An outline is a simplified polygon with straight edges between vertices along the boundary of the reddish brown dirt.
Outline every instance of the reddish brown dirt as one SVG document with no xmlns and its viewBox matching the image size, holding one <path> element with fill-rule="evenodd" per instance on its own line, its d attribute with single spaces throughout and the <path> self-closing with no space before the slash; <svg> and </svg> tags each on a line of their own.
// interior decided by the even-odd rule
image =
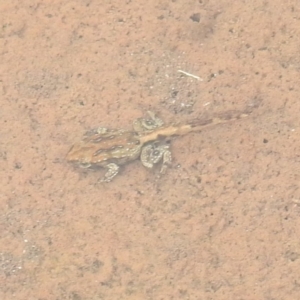
<svg viewBox="0 0 300 300">
<path fill-rule="evenodd" d="M 300 124 L 299 119 L 300 71 L 300 13 L 298 1 L 214 1 L 168 0 L 140 1 L 46 0 L 42 1 L 13 0 L 0 2 L 0 89 L 1 95 L 0 126 L 1 191 L 0 198 L 0 299 L 41 300 L 156 299 L 245 299 L 300 299 L 300 189 Z M 64 158 L 69 148 L 86 130 L 98 126 L 130 128 L 131 122 L 150 109 L 159 113 L 166 122 L 185 121 L 204 115 L 211 116 L 231 109 L 242 110 L 248 107 L 255 108 L 249 118 L 209 129 L 177 139 L 172 143 L 173 165 L 164 176 L 158 177 L 158 170 L 148 171 L 138 161 L 125 166 L 113 182 L 104 185 L 97 181 L 104 173 L 77 169 L 67 164 Z M 203 81 L 182 75 L 178 69 L 200 76 Z"/>
</svg>

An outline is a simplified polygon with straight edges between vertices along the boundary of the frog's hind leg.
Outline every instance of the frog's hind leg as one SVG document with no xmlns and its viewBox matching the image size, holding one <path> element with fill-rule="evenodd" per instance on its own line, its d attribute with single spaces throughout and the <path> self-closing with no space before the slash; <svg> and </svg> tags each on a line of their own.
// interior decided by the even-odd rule
<svg viewBox="0 0 300 300">
<path fill-rule="evenodd" d="M 155 113 L 151 111 L 147 111 L 148 115 L 149 115 L 150 119 L 146 119 L 148 120 L 148 122 L 152 123 L 155 128 L 162 127 L 164 124 L 163 120 L 158 117 L 157 117 Z"/>
<path fill-rule="evenodd" d="M 156 116 L 154 112 L 150 111 L 147 112 L 150 118 L 139 118 L 133 122 L 133 127 L 136 132 L 140 132 L 151 131 L 164 125 L 164 123 L 161 119 Z"/>
<path fill-rule="evenodd" d="M 166 170 L 168 165 L 170 165 L 172 161 L 172 157 L 171 152 L 169 149 L 169 145 L 158 145 L 154 143 L 144 146 L 141 152 L 141 156 L 140 158 L 143 165 L 148 168 L 153 168 L 153 166 L 161 161 L 162 161 L 161 173 L 165 173 Z"/>
</svg>

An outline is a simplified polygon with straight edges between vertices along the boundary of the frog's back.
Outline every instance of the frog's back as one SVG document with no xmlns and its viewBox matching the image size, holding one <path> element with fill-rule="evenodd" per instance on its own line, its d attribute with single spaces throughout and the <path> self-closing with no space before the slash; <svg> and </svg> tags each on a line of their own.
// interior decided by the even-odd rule
<svg viewBox="0 0 300 300">
<path fill-rule="evenodd" d="M 100 132 L 96 131 L 88 132 L 80 142 L 76 144 L 74 144 L 67 155 L 67 160 L 70 162 L 75 162 L 84 165 L 101 166 L 111 162 L 119 164 L 123 164 L 134 159 L 138 158 L 141 150 L 141 146 L 138 134 L 132 131 L 118 130 L 111 129 L 104 132 Z"/>
</svg>

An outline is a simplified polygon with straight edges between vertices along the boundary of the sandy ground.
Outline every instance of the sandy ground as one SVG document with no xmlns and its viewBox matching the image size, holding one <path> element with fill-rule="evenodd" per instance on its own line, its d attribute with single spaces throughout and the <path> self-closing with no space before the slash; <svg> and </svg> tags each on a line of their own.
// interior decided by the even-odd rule
<svg viewBox="0 0 300 300">
<path fill-rule="evenodd" d="M 0 198 L 0 299 L 52 300 L 145 299 L 244 299 L 300 299 L 300 192 L 299 188 L 300 168 L 299 109 L 300 83 L 300 9 L 298 1 L 239 1 L 179 0 L 131 1 L 91 0 L 57 1 L 1 0 L 0 5 L 0 89 L 1 95 L 0 126 L 1 191 Z M 247 118 L 175 139 L 172 143 L 173 164 L 165 175 L 159 176 L 159 169 L 147 170 L 138 160 L 125 166 L 110 184 L 99 183 L 104 171 L 81 170 L 67 163 L 64 158 L 70 147 L 87 129 L 102 126 L 130 129 L 133 120 L 152 110 L 159 113 L 166 123 L 184 122 L 204 116 L 212 117 L 228 110 L 242 110 L 252 107 L 254 112 Z M 201 80 L 181 74 L 178 69 L 200 76 Z"/>
</svg>

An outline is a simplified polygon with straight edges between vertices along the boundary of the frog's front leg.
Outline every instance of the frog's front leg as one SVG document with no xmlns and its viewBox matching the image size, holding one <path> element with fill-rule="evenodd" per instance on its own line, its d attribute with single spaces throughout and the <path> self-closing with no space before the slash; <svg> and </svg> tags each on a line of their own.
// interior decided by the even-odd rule
<svg viewBox="0 0 300 300">
<path fill-rule="evenodd" d="M 105 173 L 104 178 L 100 181 L 103 182 L 109 182 L 118 174 L 119 170 L 120 167 L 116 164 L 114 163 L 110 163 L 106 165 L 105 168 L 107 168 L 107 172 Z"/>
<path fill-rule="evenodd" d="M 143 165 L 148 168 L 151 168 L 162 160 L 161 174 L 162 173 L 164 173 L 167 167 L 167 166 L 171 164 L 172 158 L 171 152 L 168 145 L 158 145 L 155 143 L 145 145 L 142 149 L 140 158 Z"/>
</svg>

